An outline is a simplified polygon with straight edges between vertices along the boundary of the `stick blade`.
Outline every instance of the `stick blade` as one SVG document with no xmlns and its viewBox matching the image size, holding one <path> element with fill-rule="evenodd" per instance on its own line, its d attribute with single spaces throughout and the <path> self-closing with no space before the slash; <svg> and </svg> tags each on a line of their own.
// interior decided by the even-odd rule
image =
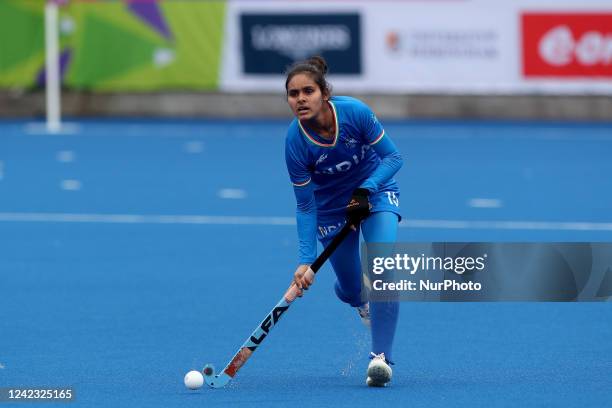
<svg viewBox="0 0 612 408">
<path fill-rule="evenodd" d="M 228 384 L 231 379 L 231 377 L 224 372 L 223 373 L 215 375 L 207 376 L 204 377 L 207 385 L 212 388 L 222 388 L 227 384 Z"/>
</svg>

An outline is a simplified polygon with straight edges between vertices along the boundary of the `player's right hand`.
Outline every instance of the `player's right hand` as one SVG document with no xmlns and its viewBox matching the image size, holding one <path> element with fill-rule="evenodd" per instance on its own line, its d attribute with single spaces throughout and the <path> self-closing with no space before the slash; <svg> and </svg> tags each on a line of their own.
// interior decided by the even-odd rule
<svg viewBox="0 0 612 408">
<path fill-rule="evenodd" d="M 298 266 L 295 272 L 293 281 L 299 289 L 301 289 L 299 296 L 303 296 L 303 290 L 307 290 L 312 284 L 314 280 L 314 274 L 310 268 L 310 265 L 306 264 L 303 264 Z"/>
</svg>

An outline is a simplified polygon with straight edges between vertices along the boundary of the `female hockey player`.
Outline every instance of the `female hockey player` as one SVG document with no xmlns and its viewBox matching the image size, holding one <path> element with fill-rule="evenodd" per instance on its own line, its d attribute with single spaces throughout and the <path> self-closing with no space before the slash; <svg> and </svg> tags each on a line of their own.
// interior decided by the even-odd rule
<svg viewBox="0 0 612 408">
<path fill-rule="evenodd" d="M 355 232 L 351 232 L 329 259 L 337 277 L 335 291 L 338 298 L 356 309 L 364 323 L 371 327 L 372 343 L 371 361 L 368 366 L 366 383 L 370 386 L 385 386 L 391 381 L 392 347 L 400 305 L 395 301 L 363 303 L 361 292 L 361 266 L 359 252 L 359 235 L 360 229 L 366 243 L 395 243 L 399 219 L 399 189 L 393 177 L 402 165 L 402 158 L 375 115 L 366 104 L 357 99 L 343 96 L 332 96 L 330 87 L 326 80 L 327 64 L 320 56 L 293 64 L 287 72 L 286 83 L 287 101 L 295 117 L 288 129 L 286 140 L 286 163 L 297 201 L 297 217 L 299 244 L 299 264 L 293 278 L 298 287 L 305 291 L 312 284 L 314 275 L 307 270 L 317 256 L 316 237 L 325 247 L 346 222 L 355 226 Z"/>
</svg>

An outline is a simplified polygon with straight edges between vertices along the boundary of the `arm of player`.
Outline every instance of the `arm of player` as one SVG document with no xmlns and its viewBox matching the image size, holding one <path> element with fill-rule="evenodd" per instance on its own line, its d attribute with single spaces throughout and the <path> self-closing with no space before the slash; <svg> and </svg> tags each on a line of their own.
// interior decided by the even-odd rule
<svg viewBox="0 0 612 408">
<path fill-rule="evenodd" d="M 381 162 L 376 169 L 359 187 L 367 189 L 371 193 L 377 192 L 381 186 L 392 178 L 401 167 L 403 163 L 401 155 L 394 144 L 388 136 L 376 116 L 366 104 L 362 103 L 358 103 L 355 108 L 356 122 L 359 124 L 364 137 L 364 141 L 370 145 L 381 159 Z"/>
<path fill-rule="evenodd" d="M 376 169 L 360 186 L 372 192 L 378 191 L 379 187 L 391 179 L 399 170 L 403 164 L 402 158 L 394 143 L 385 135 L 383 130 L 383 133 L 379 139 L 379 140 L 372 144 L 371 145 L 382 160 Z"/>
<path fill-rule="evenodd" d="M 294 275 L 293 282 L 300 288 L 307 288 L 312 282 L 314 274 L 308 273 L 309 267 L 315 260 L 317 256 L 316 235 L 317 225 L 317 215 L 315 198 L 314 193 L 314 186 L 311 180 L 311 174 L 308 168 L 306 154 L 300 149 L 299 145 L 292 143 L 288 138 L 286 142 L 286 148 L 285 152 L 287 168 L 291 179 L 297 204 L 296 209 L 296 216 L 299 244 L 299 265 Z"/>
<path fill-rule="evenodd" d="M 299 265 L 294 274 L 294 281 L 298 288 L 303 289 L 307 289 L 312 283 L 314 279 L 314 273 L 309 272 L 310 266 L 316 258 L 317 253 L 316 242 L 316 206 L 314 196 L 314 189 L 310 181 L 305 185 L 294 185 L 294 191 L 297 203 L 296 212 L 296 217 L 298 230 L 299 246 Z"/>
<path fill-rule="evenodd" d="M 316 212 L 316 206 L 314 196 L 314 189 L 310 181 L 305 186 L 294 185 L 294 191 L 297 203 L 296 210 L 296 215 L 299 243 L 299 263 L 311 265 L 317 257 L 316 237 L 316 223 L 317 219 Z"/>
</svg>

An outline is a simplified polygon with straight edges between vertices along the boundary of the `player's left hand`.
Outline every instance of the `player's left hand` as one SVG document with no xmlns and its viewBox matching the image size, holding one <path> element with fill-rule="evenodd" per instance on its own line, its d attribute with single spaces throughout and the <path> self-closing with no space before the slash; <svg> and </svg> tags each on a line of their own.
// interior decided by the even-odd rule
<svg viewBox="0 0 612 408">
<path fill-rule="evenodd" d="M 347 208 L 347 218 L 349 223 L 355 226 L 358 226 L 362 220 L 366 218 L 370 213 L 371 205 L 369 201 L 369 191 L 364 188 L 358 188 L 354 190 L 350 201 L 346 208 Z"/>
</svg>

